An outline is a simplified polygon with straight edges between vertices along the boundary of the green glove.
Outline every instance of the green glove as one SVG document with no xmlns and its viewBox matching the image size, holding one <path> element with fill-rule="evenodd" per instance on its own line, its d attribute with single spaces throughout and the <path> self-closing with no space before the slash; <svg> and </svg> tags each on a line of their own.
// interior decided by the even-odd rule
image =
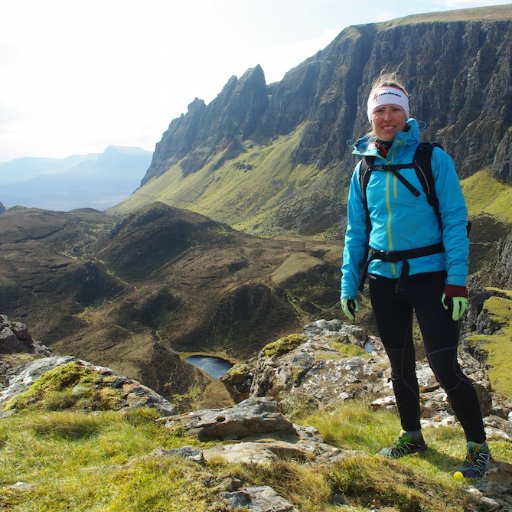
<svg viewBox="0 0 512 512">
<path fill-rule="evenodd" d="M 341 299 L 341 307 L 344 314 L 350 321 L 355 321 L 355 313 L 359 311 L 360 306 L 359 299 L 355 298 L 356 299 Z"/>
<path fill-rule="evenodd" d="M 448 298 L 443 292 L 442 299 L 442 303 L 445 310 L 448 310 L 451 305 L 452 309 L 452 319 L 457 322 L 462 316 L 466 310 L 468 306 L 468 299 L 465 297 L 454 297 Z"/>
</svg>

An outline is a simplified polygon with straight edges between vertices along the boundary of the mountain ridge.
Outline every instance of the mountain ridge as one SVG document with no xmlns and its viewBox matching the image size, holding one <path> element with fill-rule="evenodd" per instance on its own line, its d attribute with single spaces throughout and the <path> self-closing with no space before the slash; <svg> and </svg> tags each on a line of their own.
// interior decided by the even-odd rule
<svg viewBox="0 0 512 512">
<path fill-rule="evenodd" d="M 240 198 L 253 195 L 268 196 L 268 183 L 276 179 L 272 208 L 259 212 L 239 206 L 237 227 L 252 232 L 270 235 L 278 233 L 319 234 L 338 231 L 343 227 L 344 201 L 351 170 L 356 162 L 348 143 L 367 131 L 368 127 L 364 105 L 373 78 L 385 68 L 399 73 L 412 93 L 413 116 L 428 122 L 423 137 L 440 142 L 454 158 L 461 177 L 466 177 L 490 166 L 494 177 L 508 185 L 512 185 L 512 176 L 507 162 L 512 146 L 512 86 L 501 77 L 510 75 L 512 6 L 497 8 L 451 11 L 427 15 L 436 21 L 425 21 L 422 15 L 377 24 L 359 25 L 346 28 L 325 48 L 286 73 L 281 81 L 266 86 L 261 66 L 252 67 L 239 79 L 232 77 L 216 98 L 207 105 L 196 98 L 187 113 L 172 121 L 159 143 L 141 187 L 126 201 L 115 207 L 114 211 L 126 212 L 152 200 L 193 209 L 220 221 L 234 223 L 222 211 L 233 209 L 232 183 L 237 185 Z M 257 161 L 262 152 L 271 152 L 285 138 L 290 139 L 290 149 L 282 163 Z M 235 90 L 238 85 L 249 100 L 241 104 Z M 255 179 L 242 183 L 250 174 L 259 174 L 261 179 L 255 187 Z M 286 189 L 294 190 L 286 198 L 282 197 Z M 293 174 L 298 171 L 302 177 L 299 181 Z M 158 187 L 151 184 L 156 179 L 160 180 Z M 192 201 L 182 201 L 187 196 L 194 197 Z"/>
</svg>

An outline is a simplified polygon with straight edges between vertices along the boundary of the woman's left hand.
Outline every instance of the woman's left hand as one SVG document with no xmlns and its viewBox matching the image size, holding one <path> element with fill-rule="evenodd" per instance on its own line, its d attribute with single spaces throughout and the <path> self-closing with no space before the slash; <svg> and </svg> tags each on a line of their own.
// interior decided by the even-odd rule
<svg viewBox="0 0 512 512">
<path fill-rule="evenodd" d="M 444 309 L 448 310 L 451 306 L 452 310 L 452 319 L 457 322 L 462 316 L 466 310 L 468 306 L 468 299 L 465 297 L 447 297 L 445 293 L 443 293 L 442 298 L 442 302 Z"/>
</svg>

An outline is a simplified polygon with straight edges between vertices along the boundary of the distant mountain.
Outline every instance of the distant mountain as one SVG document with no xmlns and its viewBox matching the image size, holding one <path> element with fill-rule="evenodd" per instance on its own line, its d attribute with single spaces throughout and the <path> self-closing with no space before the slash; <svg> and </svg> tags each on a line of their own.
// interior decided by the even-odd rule
<svg viewBox="0 0 512 512">
<path fill-rule="evenodd" d="M 0 164 L 0 199 L 7 208 L 17 205 L 46 209 L 66 211 L 81 208 L 107 209 L 128 197 L 138 186 L 151 161 L 151 152 L 137 148 L 108 146 L 104 153 L 72 156 L 64 159 L 30 158 L 23 158 Z"/>
<path fill-rule="evenodd" d="M 125 212 L 156 200 L 181 208 L 187 208 L 243 230 L 267 235 L 323 233 L 338 237 L 342 234 L 349 177 L 356 162 L 351 143 L 369 130 L 365 106 L 372 82 L 383 71 L 397 71 L 411 93 L 412 115 L 426 125 L 422 138 L 439 142 L 454 156 L 460 177 L 468 177 L 485 169 L 503 185 L 512 186 L 512 84 L 511 77 L 512 33 L 512 4 L 410 16 L 382 23 L 353 26 L 345 29 L 324 49 L 286 73 L 280 82 L 267 84 L 261 66 L 250 69 L 239 78 L 233 76 L 215 99 L 208 104 L 197 98 L 189 105 L 187 113 L 173 120 L 157 145 L 142 187 L 116 210 Z"/>
</svg>

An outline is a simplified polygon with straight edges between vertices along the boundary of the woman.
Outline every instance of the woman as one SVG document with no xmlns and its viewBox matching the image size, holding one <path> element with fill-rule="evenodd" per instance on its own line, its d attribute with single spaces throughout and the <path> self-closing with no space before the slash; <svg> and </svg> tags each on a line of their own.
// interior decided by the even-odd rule
<svg viewBox="0 0 512 512">
<path fill-rule="evenodd" d="M 412 163 L 421 138 L 417 120 L 409 117 L 409 100 L 407 91 L 395 76 L 387 75 L 379 78 L 373 85 L 367 104 L 367 113 L 373 131 L 356 142 L 354 153 L 366 159 L 364 168 L 373 168 L 366 185 L 361 184 L 362 161 L 357 164 L 352 177 L 347 206 L 347 226 L 342 268 L 341 303 L 345 316 L 352 321 L 359 308 L 358 293 L 362 267 L 366 261 L 369 275 L 371 302 L 380 336 L 391 364 L 393 386 L 403 430 L 395 444 L 381 450 L 380 454 L 393 458 L 427 450 L 421 431 L 419 391 L 415 368 L 415 354 L 412 335 L 412 319 L 414 310 L 421 330 L 428 361 L 437 379 L 448 395 L 452 407 L 465 432 L 467 443 L 467 457 L 459 470 L 465 477 L 482 477 L 489 468 L 490 458 L 480 407 L 474 387 L 462 371 L 457 360 L 459 330 L 458 321 L 467 307 L 467 290 L 465 285 L 468 269 L 467 211 L 452 158 L 441 149 L 435 146 L 430 160 L 438 204 L 439 218 L 427 199 Z M 372 256 L 367 257 L 368 239 Z M 403 166 L 393 164 L 412 164 Z"/>
</svg>

